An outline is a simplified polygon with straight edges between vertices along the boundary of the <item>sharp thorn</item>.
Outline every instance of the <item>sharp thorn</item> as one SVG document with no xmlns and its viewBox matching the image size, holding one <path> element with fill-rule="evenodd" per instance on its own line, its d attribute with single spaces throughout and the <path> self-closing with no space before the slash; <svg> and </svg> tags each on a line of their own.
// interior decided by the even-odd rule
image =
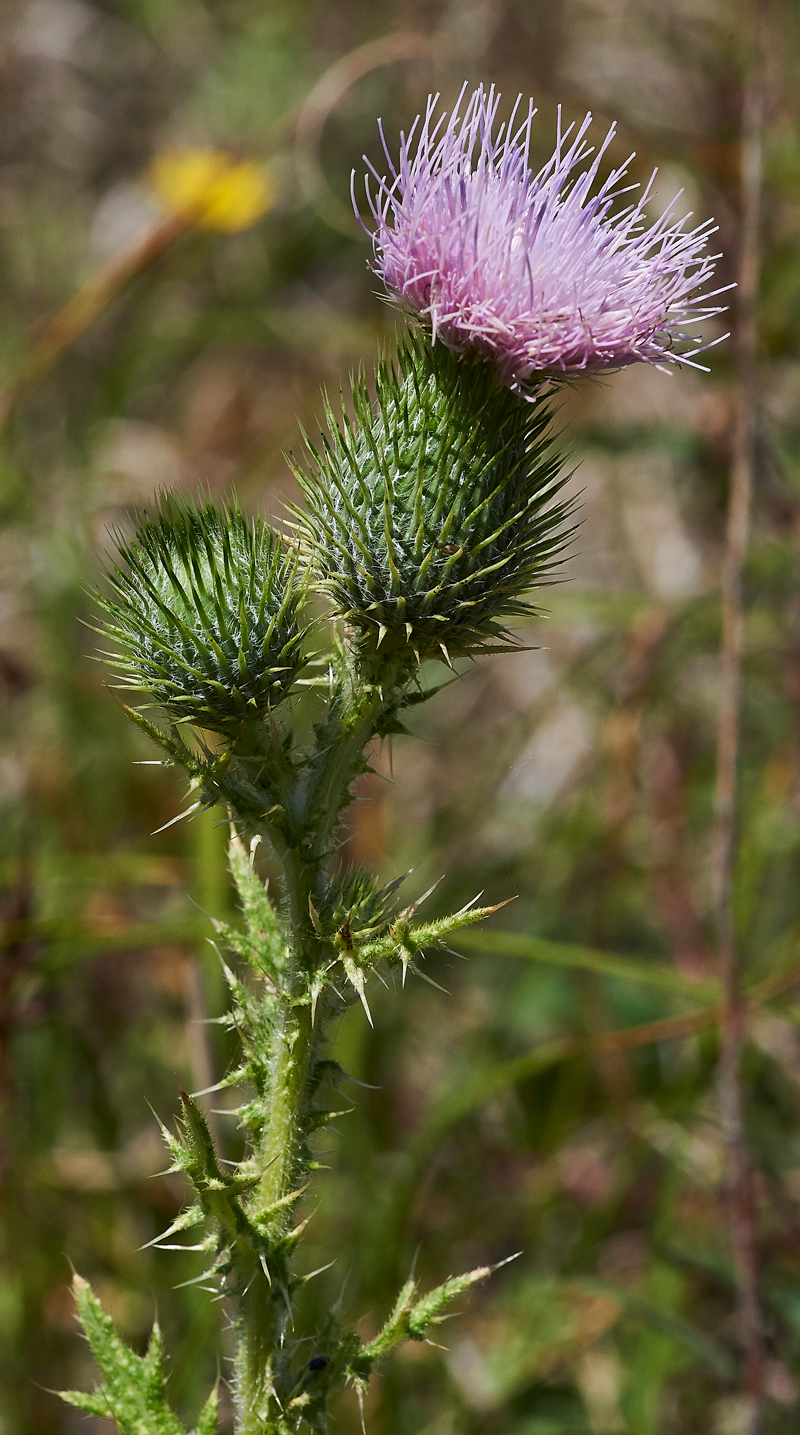
<svg viewBox="0 0 800 1435">
<path fill-rule="evenodd" d="M 437 983 L 425 973 L 420 970 L 415 964 L 409 963 L 413 973 L 439 991 L 447 995 L 452 995 L 449 991 Z"/>
<path fill-rule="evenodd" d="M 333 1260 L 329 1262 L 301 1277 L 300 1278 L 305 1284 L 318 1275 L 332 1268 L 332 1267 L 337 1261 Z"/>
<path fill-rule="evenodd" d="M 412 916 L 425 902 L 429 898 L 444 879 L 444 875 L 442 875 L 417 899 L 406 909 L 405 916 Z"/>
<path fill-rule="evenodd" d="M 157 829 L 150 835 L 159 835 L 184 818 L 188 817 L 202 806 L 201 801 L 198 801 L 183 812 L 177 815 L 158 829 Z"/>
<path fill-rule="evenodd" d="M 370 1027 L 374 1029 L 374 1025 L 364 990 L 363 988 L 358 990 L 358 994 L 364 1008 Z"/>
</svg>

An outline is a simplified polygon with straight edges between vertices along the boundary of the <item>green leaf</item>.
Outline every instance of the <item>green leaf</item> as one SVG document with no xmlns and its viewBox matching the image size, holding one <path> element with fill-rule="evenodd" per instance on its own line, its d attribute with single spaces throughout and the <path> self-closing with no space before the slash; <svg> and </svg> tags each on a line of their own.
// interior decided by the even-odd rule
<svg viewBox="0 0 800 1435">
<path fill-rule="evenodd" d="M 145 717 L 139 710 L 122 703 L 123 710 L 131 721 L 147 734 L 150 739 L 167 752 L 172 762 L 184 768 L 191 778 L 205 775 L 207 765 L 186 744 L 181 737 L 174 723 L 169 734 Z"/>
<path fill-rule="evenodd" d="M 191 1435 L 215 1435 L 217 1427 L 217 1418 L 219 1401 L 218 1386 L 215 1386 L 204 1405 L 199 1417 L 197 1425 Z"/>
<path fill-rule="evenodd" d="M 507 904 L 502 903 L 487 907 L 476 907 L 472 901 L 455 913 L 426 923 L 411 924 L 411 918 L 433 889 L 400 914 L 385 935 L 356 947 L 354 958 L 360 968 L 368 969 L 383 960 L 409 968 L 418 975 L 422 975 L 415 966 L 415 959 L 423 955 L 426 949 L 446 946 L 448 940 L 467 927 L 484 920 Z"/>
<path fill-rule="evenodd" d="M 444 1283 L 421 1298 L 417 1298 L 416 1282 L 410 1278 L 402 1287 L 390 1317 L 376 1337 L 362 1348 L 350 1361 L 349 1375 L 355 1385 L 363 1390 L 375 1364 L 397 1345 L 407 1340 L 423 1341 L 430 1326 L 439 1323 L 447 1306 L 473 1286 L 489 1277 L 499 1266 L 485 1266 L 459 1276 L 448 1278 Z"/>
<path fill-rule="evenodd" d="M 215 929 L 231 947 L 257 971 L 268 974 L 277 982 L 286 960 L 286 939 L 263 883 L 254 870 L 253 863 L 236 831 L 233 828 L 228 853 L 229 867 L 236 887 L 245 921 L 246 931 L 242 934 L 234 932 L 227 924 L 215 922 Z"/>
<path fill-rule="evenodd" d="M 108 1418 L 110 1414 L 108 1402 L 104 1394 L 94 1394 L 72 1391 L 59 1392 L 61 1398 L 64 1402 L 82 1410 L 86 1413 Z"/>
<path fill-rule="evenodd" d="M 448 1305 L 475 1285 L 487 1279 L 498 1266 L 480 1267 L 456 1277 L 450 1277 L 441 1285 L 430 1292 L 415 1303 L 409 1314 L 408 1325 L 408 1333 L 411 1339 L 420 1341 L 425 1339 L 428 1328 L 432 1325 L 440 1322 Z"/>
<path fill-rule="evenodd" d="M 167 1404 L 163 1345 L 158 1325 L 154 1325 L 146 1356 L 140 1358 L 117 1334 L 113 1322 L 85 1280 L 76 1274 L 73 1287 L 79 1318 L 101 1371 L 102 1382 L 93 1393 L 64 1392 L 62 1398 L 68 1403 L 91 1414 L 114 1419 L 120 1435 L 185 1435 L 184 1427 Z M 201 1417 L 206 1423 L 198 1427 L 199 1435 L 214 1435 L 208 1403 Z"/>
</svg>

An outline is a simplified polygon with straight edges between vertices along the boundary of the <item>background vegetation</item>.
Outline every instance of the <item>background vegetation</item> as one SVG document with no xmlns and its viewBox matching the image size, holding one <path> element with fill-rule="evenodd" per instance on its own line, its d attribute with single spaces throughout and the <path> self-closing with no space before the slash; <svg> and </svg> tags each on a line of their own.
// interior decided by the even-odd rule
<svg viewBox="0 0 800 1435">
<path fill-rule="evenodd" d="M 142 1251 L 182 1203 L 147 1103 L 168 1118 L 180 1083 L 203 1088 L 223 1074 L 228 1056 L 212 1018 L 224 999 L 203 916 L 229 907 L 222 825 L 211 815 L 150 835 L 181 810 L 182 793 L 127 723 L 96 659 L 90 596 L 109 537 L 163 486 L 237 493 L 248 507 L 278 513 L 292 486 L 281 454 L 320 410 L 319 392 L 394 338 L 394 315 L 374 298 L 367 245 L 348 215 L 348 175 L 364 149 L 377 161 L 376 114 L 396 134 L 434 88 L 451 102 L 465 77 L 536 96 L 541 158 L 552 149 L 556 108 L 621 124 L 608 163 L 636 149 L 635 178 L 661 165 L 654 206 L 683 186 L 685 208 L 719 219 L 722 283 L 733 278 L 738 254 L 740 121 L 750 19 L 732 0 L 392 0 L 378 8 L 353 0 L 32 0 L 3 6 L 0 42 L 0 373 L 2 380 L 0 638 L 3 942 L 0 970 L 0 1381 L 3 1435 L 103 1430 L 49 1393 L 92 1378 L 68 1294 L 70 1260 L 93 1284 L 135 1345 L 146 1336 L 156 1303 L 172 1354 L 171 1399 L 191 1417 L 226 1351 L 223 1311 L 190 1282 L 203 1258 Z M 381 753 L 354 809 L 346 854 L 395 874 L 417 863 L 410 892 L 445 874 L 430 913 L 476 893 L 519 899 L 462 947 L 469 960 L 433 959 L 426 970 L 449 994 L 420 983 L 371 996 L 375 1030 L 353 1009 L 338 1032 L 338 1059 L 360 1083 L 331 1143 L 307 1256 L 313 1267 L 339 1256 L 309 1298 L 335 1295 L 377 1325 L 414 1258 L 425 1281 L 522 1252 L 445 1330 L 446 1350 L 409 1346 L 387 1367 L 365 1411 L 369 1435 L 736 1434 L 746 1427 L 716 1081 L 719 1013 L 709 863 L 719 682 L 719 582 L 735 397 L 735 348 L 713 350 L 710 377 L 635 369 L 566 399 L 584 521 L 567 583 L 547 596 L 550 618 L 521 631 L 525 652 L 479 661 L 418 716 L 416 735 Z M 774 0 L 768 28 L 761 348 L 754 531 L 747 565 L 741 813 L 735 908 L 746 983 L 745 1114 L 755 1185 L 769 1432 L 796 1431 L 800 1398 L 800 416 L 800 135 L 797 8 Z M 161 249 L 49 365 L 29 366 L 35 337 L 75 292 L 158 220 L 144 177 L 152 158 L 174 143 L 222 146 L 268 164 L 275 200 L 260 224 L 231 236 L 193 230 Z M 236 1120 L 213 1115 L 223 1153 L 237 1153 Z M 340 1430 L 359 1430 L 356 1403 L 343 1403 Z"/>
</svg>

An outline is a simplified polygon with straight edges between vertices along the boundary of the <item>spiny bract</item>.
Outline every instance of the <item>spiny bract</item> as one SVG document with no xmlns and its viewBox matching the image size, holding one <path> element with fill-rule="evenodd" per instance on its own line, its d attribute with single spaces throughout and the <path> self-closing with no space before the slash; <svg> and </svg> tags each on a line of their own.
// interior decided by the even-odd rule
<svg viewBox="0 0 800 1435">
<path fill-rule="evenodd" d="M 354 425 L 345 414 L 339 421 L 326 402 L 327 432 L 319 449 L 304 435 L 313 476 L 294 467 L 308 508 L 295 514 L 301 545 L 319 588 L 331 599 L 336 615 L 343 619 L 362 655 L 445 657 L 481 650 L 508 636 L 499 619 L 528 614 L 532 608 L 522 595 L 551 578 L 569 536 L 562 526 L 572 504 L 554 501 L 565 480 L 548 430 L 552 412 L 546 400 L 525 403 L 499 382 L 491 367 L 475 357 L 459 356 L 412 333 L 394 363 L 383 360 L 376 371 L 374 404 L 362 375 L 353 383 Z"/>
<path fill-rule="evenodd" d="M 365 941 L 386 930 L 398 907 L 397 892 L 408 873 L 384 886 L 380 884 L 377 873 L 361 865 L 354 865 L 333 875 L 328 894 L 328 903 L 321 916 L 329 929 L 340 937 L 346 947 L 356 939 Z"/>
<path fill-rule="evenodd" d="M 279 537 L 259 519 L 251 521 L 236 508 L 219 511 L 211 502 L 202 507 L 167 496 L 153 519 L 144 519 L 131 541 L 118 543 L 125 568 L 115 566 L 108 576 L 114 593 L 99 600 L 108 618 L 104 630 L 123 652 L 114 655 L 124 687 L 146 691 L 176 719 L 227 734 L 235 733 L 247 718 L 262 716 L 284 698 L 304 663 L 302 648 L 304 632 L 300 615 L 306 592 L 296 576 L 296 560 L 284 547 Z"/>
</svg>

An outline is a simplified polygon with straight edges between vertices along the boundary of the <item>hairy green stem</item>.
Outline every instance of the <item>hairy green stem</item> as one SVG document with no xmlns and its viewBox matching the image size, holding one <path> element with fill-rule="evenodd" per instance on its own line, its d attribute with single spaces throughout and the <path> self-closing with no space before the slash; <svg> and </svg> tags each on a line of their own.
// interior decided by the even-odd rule
<svg viewBox="0 0 800 1435">
<path fill-rule="evenodd" d="M 341 676 L 339 690 L 334 696 L 326 719 L 318 731 L 318 740 L 303 798 L 305 819 L 312 827 L 311 840 L 316 860 L 324 860 L 354 779 L 365 768 L 364 751 L 390 711 L 397 709 L 408 680 L 407 664 L 394 660 L 379 673 L 360 673 L 354 664 Z"/>
<path fill-rule="evenodd" d="M 289 1001 L 283 1007 L 273 1029 L 269 1113 L 265 1127 L 256 1137 L 255 1156 L 263 1173 L 249 1210 L 252 1219 L 266 1218 L 270 1246 L 285 1237 L 294 1212 L 285 1204 L 270 1218 L 269 1213 L 301 1185 L 309 1166 L 308 1139 L 311 1113 L 310 1082 L 324 1034 L 323 1013 L 315 1020 L 307 999 L 307 974 L 325 958 L 325 942 L 316 927 L 311 904 L 323 902 L 326 888 L 325 862 L 353 779 L 363 764 L 363 753 L 386 702 L 378 688 L 355 700 L 348 673 L 341 681 L 338 703 L 318 732 L 317 748 L 305 781 L 286 794 L 294 841 L 276 843 L 273 830 L 268 833 L 281 865 L 294 970 L 288 982 Z M 237 1322 L 239 1339 L 236 1366 L 237 1435 L 267 1435 L 280 1428 L 280 1409 L 273 1386 L 291 1316 L 289 1288 L 271 1284 L 255 1264 L 246 1274 Z"/>
<path fill-rule="evenodd" d="M 275 1028 L 270 1109 L 266 1127 L 257 1137 L 255 1155 L 264 1173 L 248 1210 L 252 1219 L 265 1218 L 274 1207 L 296 1189 L 307 1168 L 306 1137 L 309 1083 L 318 1039 L 313 1030 L 308 1006 L 288 1008 Z M 252 1270 L 240 1273 L 244 1291 L 240 1302 L 236 1367 L 237 1435 L 266 1435 L 275 1428 L 280 1411 L 273 1392 L 273 1379 L 291 1317 L 290 1293 L 281 1271 L 268 1277 L 253 1257 Z M 265 1223 L 270 1245 L 277 1245 L 285 1235 L 293 1215 L 292 1206 L 283 1206 Z"/>
<path fill-rule="evenodd" d="M 295 1181 L 303 1177 L 304 1118 L 308 1084 L 317 1042 L 311 1023 L 310 1008 L 305 1006 L 286 1014 L 275 1034 L 272 1098 L 268 1124 L 259 1140 L 257 1154 L 264 1172 L 257 1196 L 257 1210 L 265 1211 L 289 1194 Z M 276 1217 L 277 1227 L 275 1234 L 280 1235 L 287 1224 L 287 1216 L 282 1212 Z"/>
<path fill-rule="evenodd" d="M 279 1411 L 274 1399 L 273 1380 L 273 1363 L 278 1344 L 275 1328 L 275 1301 L 272 1291 L 258 1271 L 254 1270 L 250 1287 L 241 1300 L 238 1328 L 235 1389 L 236 1393 L 236 1435 L 270 1435 L 275 1429 Z"/>
</svg>

